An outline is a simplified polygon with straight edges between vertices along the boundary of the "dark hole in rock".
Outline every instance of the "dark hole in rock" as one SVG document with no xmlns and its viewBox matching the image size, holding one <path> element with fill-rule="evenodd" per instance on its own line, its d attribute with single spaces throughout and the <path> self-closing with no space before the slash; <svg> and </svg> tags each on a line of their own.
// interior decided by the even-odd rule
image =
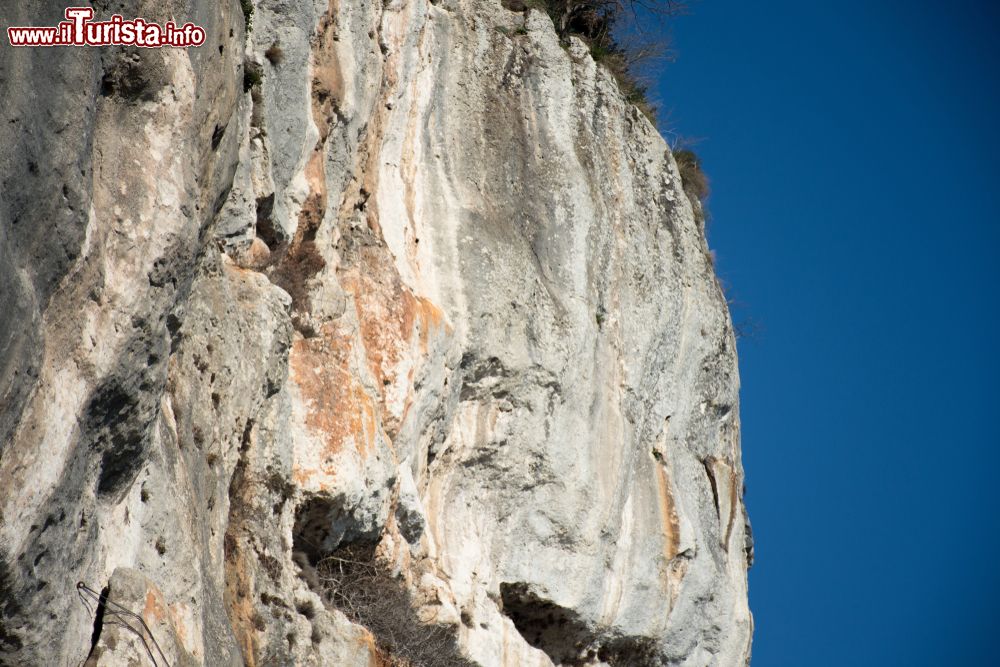
<svg viewBox="0 0 1000 667">
<path fill-rule="evenodd" d="M 537 595 L 524 583 L 500 583 L 500 591 L 504 613 L 512 620 L 517 630 L 529 644 L 545 652 L 555 664 L 582 665 L 596 652 L 596 648 L 592 648 L 594 637 L 585 624 L 581 622 L 577 614 Z"/>
<path fill-rule="evenodd" d="M 105 496 L 118 494 L 129 486 L 138 474 L 145 462 L 143 440 L 143 433 L 136 431 L 126 431 L 113 437 L 109 448 L 102 455 L 97 490 L 100 495 Z"/>
<path fill-rule="evenodd" d="M 225 124 L 220 126 L 216 126 L 212 136 L 211 143 L 212 150 L 216 150 L 220 144 L 222 139 L 224 136 L 227 127 Z"/>
<path fill-rule="evenodd" d="M 614 667 L 653 667 L 660 664 L 655 647 L 655 641 L 649 638 L 619 635 L 609 628 L 594 628 L 585 623 L 577 613 L 539 596 L 525 583 L 501 583 L 500 588 L 503 611 L 513 622 L 518 631 L 529 644 L 545 652 L 557 664 L 578 666 L 591 663 L 598 659 Z"/>
<path fill-rule="evenodd" d="M 104 73 L 101 83 L 101 95 L 107 97 L 117 97 L 127 101 L 147 101 L 155 99 L 156 95 L 169 81 L 169 75 L 161 55 L 139 49 L 132 51 L 124 51 L 118 54 Z"/>
<path fill-rule="evenodd" d="M 133 483 L 140 470 L 145 465 L 146 435 L 156 414 L 149 400 L 141 401 L 139 397 L 149 395 L 146 378 L 140 377 L 129 380 L 111 379 L 101 384 L 93 393 L 84 412 L 84 441 L 89 440 L 93 448 L 100 453 L 99 473 L 96 492 L 103 497 L 119 495 Z"/>
<path fill-rule="evenodd" d="M 280 244 L 286 240 L 280 229 L 276 228 L 273 220 L 274 198 L 274 193 L 267 196 L 256 199 L 256 228 L 257 234 L 264 242 L 272 252 L 276 250 Z"/>
<path fill-rule="evenodd" d="M 18 589 L 16 576 L 13 571 L 8 552 L 0 545 L 0 655 L 9 650 L 14 651 L 20 650 L 23 646 L 23 642 L 15 628 L 8 624 L 8 620 L 18 616 L 21 612 L 21 606 L 20 601 L 23 597 Z"/>
</svg>

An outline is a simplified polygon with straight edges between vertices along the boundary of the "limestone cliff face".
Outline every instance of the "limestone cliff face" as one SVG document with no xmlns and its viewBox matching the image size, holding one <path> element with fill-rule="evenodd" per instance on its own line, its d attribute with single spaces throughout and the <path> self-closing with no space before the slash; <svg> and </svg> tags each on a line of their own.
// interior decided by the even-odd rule
<svg viewBox="0 0 1000 667">
<path fill-rule="evenodd" d="M 497 0 L 259 0 L 248 33 L 238 1 L 94 2 L 97 13 L 191 20 L 208 30 L 204 47 L 133 52 L 114 48 L 0 49 L 0 634 L 0 663 L 15 665 L 366 665 L 386 664 L 575 665 L 745 665 L 753 626 L 745 593 L 750 541 L 742 499 L 737 370 L 732 326 L 703 236 L 667 145 L 577 41 L 561 47 L 547 15 L 507 11 Z M 52 25 L 62 16 L 57 3 L 1 1 L 9 24 Z M 425 637 L 430 650 L 393 650 Z"/>
</svg>

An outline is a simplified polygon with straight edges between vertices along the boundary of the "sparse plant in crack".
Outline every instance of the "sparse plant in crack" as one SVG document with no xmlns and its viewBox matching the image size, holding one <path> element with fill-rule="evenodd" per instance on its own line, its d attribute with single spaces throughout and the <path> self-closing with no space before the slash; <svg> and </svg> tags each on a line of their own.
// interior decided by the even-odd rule
<svg viewBox="0 0 1000 667">
<path fill-rule="evenodd" d="M 653 0 L 649 2 L 638 0 L 503 0 L 504 6 L 512 11 L 524 11 L 535 9 L 546 12 L 552 20 L 563 44 L 567 44 L 570 36 L 578 37 L 589 47 L 592 58 L 613 76 L 626 100 L 636 106 L 655 126 L 657 109 L 648 99 L 648 84 L 644 72 L 650 64 L 667 58 L 671 52 L 660 30 L 655 36 L 643 30 L 642 23 L 652 19 L 678 15 L 686 10 L 686 3 L 676 0 Z"/>
<path fill-rule="evenodd" d="M 705 203 L 710 193 L 709 181 L 702 168 L 701 160 L 695 152 L 687 148 L 675 148 L 672 152 L 677 165 L 683 189 L 694 210 L 697 221 L 702 224 L 706 221 Z"/>
<path fill-rule="evenodd" d="M 476 664 L 463 657 L 456 641 L 455 629 L 448 626 L 420 622 L 410 593 L 401 577 L 394 577 L 387 564 L 378 559 L 375 543 L 359 542 L 343 546 L 330 553 L 320 556 L 315 566 L 316 580 L 326 603 L 344 613 L 351 621 L 363 626 L 371 632 L 375 640 L 378 659 L 390 667 L 472 667 Z"/>
<path fill-rule="evenodd" d="M 252 0 L 240 0 L 241 9 L 245 19 L 246 33 L 251 33 L 253 26 L 254 6 Z"/>
<path fill-rule="evenodd" d="M 244 65 L 244 74 L 243 87 L 245 92 L 249 92 L 260 87 L 263 80 L 263 69 L 260 64 L 250 61 L 246 61 Z"/>
</svg>

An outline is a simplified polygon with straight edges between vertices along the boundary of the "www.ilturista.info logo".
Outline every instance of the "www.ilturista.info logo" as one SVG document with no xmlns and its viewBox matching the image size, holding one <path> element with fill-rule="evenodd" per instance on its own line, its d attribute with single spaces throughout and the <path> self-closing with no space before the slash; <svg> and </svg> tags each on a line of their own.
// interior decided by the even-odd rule
<svg viewBox="0 0 1000 667">
<path fill-rule="evenodd" d="M 16 47 L 67 46 L 95 46 L 124 45 L 148 48 L 201 46 L 204 42 L 206 34 L 204 29 L 189 22 L 179 27 L 172 20 L 162 25 L 139 18 L 126 20 L 120 15 L 113 15 L 109 21 L 91 21 L 95 11 L 90 7 L 68 7 L 64 13 L 66 20 L 53 27 L 7 27 L 9 43 Z"/>
</svg>

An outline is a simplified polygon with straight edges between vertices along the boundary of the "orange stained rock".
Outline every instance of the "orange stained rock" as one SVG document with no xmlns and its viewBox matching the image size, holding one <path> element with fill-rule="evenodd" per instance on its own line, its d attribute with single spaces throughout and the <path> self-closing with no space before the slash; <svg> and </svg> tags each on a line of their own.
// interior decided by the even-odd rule
<svg viewBox="0 0 1000 667">
<path fill-rule="evenodd" d="M 679 520 L 675 509 L 674 502 L 669 486 L 669 481 L 665 468 L 660 464 L 655 465 L 658 499 L 665 545 L 664 555 L 668 563 L 678 554 L 679 542 Z"/>
<path fill-rule="evenodd" d="M 331 461 L 330 466 L 315 470 L 303 467 L 297 462 L 293 475 L 297 483 L 302 484 L 315 474 L 333 475 L 332 458 L 347 446 L 354 447 L 360 456 L 367 457 L 374 452 L 378 430 L 377 407 L 373 398 L 351 371 L 350 360 L 354 344 L 350 332 L 335 322 L 321 326 L 318 336 L 294 340 L 289 358 L 290 378 L 298 388 L 306 411 L 305 424 L 313 433 L 321 438 L 325 446 L 320 455 L 321 462 Z"/>
<path fill-rule="evenodd" d="M 174 603 L 167 605 L 167 610 L 171 624 L 175 631 L 179 643 L 183 646 L 190 652 L 193 647 L 188 647 L 188 639 L 183 615 L 186 606 L 182 603 Z"/>
<path fill-rule="evenodd" d="M 166 614 L 162 603 L 159 598 L 159 595 L 151 589 L 147 589 L 145 603 L 142 615 L 147 624 L 151 627 L 165 619 Z"/>
<path fill-rule="evenodd" d="M 426 358 L 432 335 L 436 333 L 450 334 L 450 326 L 446 323 L 443 311 L 427 298 L 415 296 L 400 280 L 387 253 L 367 253 L 357 267 L 343 272 L 341 282 L 345 290 L 352 295 L 360 327 L 361 338 L 369 368 L 380 389 L 384 427 L 391 438 L 397 433 L 411 392 L 414 374 L 412 364 Z M 403 410 L 398 414 L 393 414 L 388 408 L 387 388 L 396 387 L 401 379 L 406 398 Z M 402 368 L 407 368 L 401 376 Z"/>
<path fill-rule="evenodd" d="M 254 608 L 252 600 L 253 580 L 243 550 L 238 544 L 239 538 L 232 536 L 233 548 L 226 550 L 225 577 L 226 583 L 224 599 L 233 630 L 240 645 L 245 665 L 255 667 L 258 647 L 258 640 L 254 625 Z M 231 538 L 227 533 L 227 540 Z"/>
</svg>

